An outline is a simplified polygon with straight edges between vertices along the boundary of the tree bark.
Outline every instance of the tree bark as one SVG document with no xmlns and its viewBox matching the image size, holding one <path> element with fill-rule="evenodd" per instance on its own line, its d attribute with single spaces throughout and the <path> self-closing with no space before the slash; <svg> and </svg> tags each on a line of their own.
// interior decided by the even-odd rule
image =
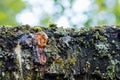
<svg viewBox="0 0 120 80">
<path fill-rule="evenodd" d="M 3 75 L 3 73 L 7 73 L 16 72 L 16 75 L 21 76 L 21 74 L 23 74 L 23 79 L 26 80 L 32 80 L 41 78 L 41 75 L 39 75 L 39 65 L 42 65 L 40 64 L 35 64 L 34 62 L 34 58 L 37 58 L 35 54 L 36 54 L 36 44 L 34 44 L 34 35 L 42 31 L 46 33 L 48 37 L 48 41 L 47 44 L 44 49 L 44 52 L 47 58 L 47 62 L 45 65 L 45 74 L 43 78 L 43 79 L 54 80 L 69 80 L 67 79 L 74 80 L 116 80 L 120 79 L 120 27 L 118 26 L 101 26 L 77 29 L 72 28 L 66 29 L 65 29 L 61 27 L 59 28 L 55 26 L 57 25 L 51 25 L 48 27 L 31 27 L 28 25 L 21 25 L 23 26 L 9 27 L 5 26 L 0 28 L 0 75 L 0 79 L 2 79 L 10 75 L 6 74 Z M 20 52 L 21 58 L 22 69 L 20 69 L 19 64 L 19 59 L 18 52 Z M 20 72 L 18 71 L 22 70 L 22 73 L 18 73 Z M 18 49 L 18 42 L 20 47 Z"/>
</svg>

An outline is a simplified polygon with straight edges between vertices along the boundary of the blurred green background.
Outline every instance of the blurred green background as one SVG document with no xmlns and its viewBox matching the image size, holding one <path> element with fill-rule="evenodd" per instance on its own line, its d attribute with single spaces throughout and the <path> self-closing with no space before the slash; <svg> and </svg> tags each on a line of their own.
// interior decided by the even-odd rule
<svg viewBox="0 0 120 80">
<path fill-rule="evenodd" d="M 33 26 L 40 25 L 44 26 L 48 26 L 49 23 L 54 23 L 58 24 L 59 28 L 60 26 L 71 27 L 86 27 L 100 25 L 120 25 L 120 0 L 0 0 L 0 25 L 13 25 L 11 26 L 22 24 L 28 24 Z"/>
</svg>

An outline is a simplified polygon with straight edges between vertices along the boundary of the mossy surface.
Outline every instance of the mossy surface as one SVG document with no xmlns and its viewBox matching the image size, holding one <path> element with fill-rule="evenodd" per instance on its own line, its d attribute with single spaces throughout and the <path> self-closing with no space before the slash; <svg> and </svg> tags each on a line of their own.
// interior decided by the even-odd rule
<svg viewBox="0 0 120 80">
<path fill-rule="evenodd" d="M 21 49 L 23 72 L 23 78 L 26 80 L 37 80 L 42 77 L 41 76 L 38 69 L 39 65 L 34 64 L 33 60 L 34 56 L 35 50 L 33 42 L 34 42 L 34 34 L 42 31 L 45 32 L 48 36 L 48 40 L 49 40 L 44 50 L 45 53 L 47 58 L 47 62 L 45 66 L 45 75 L 44 79 L 53 80 L 60 80 L 67 79 L 74 80 L 72 79 L 79 80 L 112 80 L 116 79 L 116 80 L 120 79 L 120 50 L 120 27 L 104 26 L 99 26 L 92 28 L 83 28 L 79 30 L 76 31 L 76 30 L 72 28 L 70 29 L 65 29 L 61 27 L 59 28 L 55 27 L 58 25 L 50 24 L 50 27 L 39 27 L 41 26 L 32 27 L 28 25 L 24 25 L 13 27 L 9 27 L 5 26 L 0 28 L 0 76 L 3 76 L 1 77 L 0 78 L 1 80 L 5 78 L 13 78 L 15 77 L 10 77 L 10 74 L 15 72 L 19 76 L 21 75 L 18 63 L 14 49 L 15 49 L 18 43 L 20 43 Z M 77 75 L 79 75 L 79 78 L 76 78 Z"/>
</svg>

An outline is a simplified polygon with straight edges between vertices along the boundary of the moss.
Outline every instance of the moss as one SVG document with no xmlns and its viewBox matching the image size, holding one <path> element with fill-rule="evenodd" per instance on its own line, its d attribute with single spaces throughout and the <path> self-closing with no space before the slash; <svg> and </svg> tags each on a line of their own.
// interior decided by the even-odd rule
<svg viewBox="0 0 120 80">
<path fill-rule="evenodd" d="M 115 75 L 119 80 L 120 78 L 120 62 L 118 62 L 115 67 Z"/>
<path fill-rule="evenodd" d="M 82 28 L 79 32 L 81 33 L 79 34 L 82 34 L 86 31 L 83 29 Z"/>
<path fill-rule="evenodd" d="M 49 27 L 57 27 L 57 24 L 53 23 L 49 24 Z"/>
<path fill-rule="evenodd" d="M 0 69 L 2 66 L 2 62 L 0 60 Z"/>
<path fill-rule="evenodd" d="M 107 38 L 104 36 L 99 36 L 99 39 L 102 41 L 107 41 Z"/>
<path fill-rule="evenodd" d="M 83 39 L 81 38 L 79 38 L 80 43 L 83 43 Z"/>
<path fill-rule="evenodd" d="M 95 34 L 94 33 L 95 39 L 99 39 L 100 34 L 99 33 L 97 30 Z"/>
<path fill-rule="evenodd" d="M 93 77 L 95 77 L 96 80 L 107 80 L 112 79 L 114 78 L 114 74 L 116 74 L 119 79 L 119 65 L 117 68 L 116 65 L 119 61 L 120 62 L 119 58 L 120 46 L 120 40 L 118 35 L 114 36 L 115 35 L 111 32 L 114 31 L 118 34 L 119 34 L 119 28 L 103 27 L 99 26 L 94 28 L 83 28 L 79 30 L 73 29 L 64 29 L 63 27 L 57 28 L 56 26 L 58 25 L 54 24 L 50 24 L 49 27 L 42 27 L 38 26 L 34 27 L 31 27 L 27 25 L 14 27 L 15 28 L 4 27 L 0 28 L 0 45 L 2 49 L 1 50 L 5 52 L 3 53 L 6 54 L 2 56 L 6 56 L 13 48 L 13 52 L 16 45 L 16 44 L 21 37 L 22 35 L 27 34 L 29 37 L 29 39 L 25 41 L 20 44 L 22 46 L 22 50 L 23 68 L 24 72 L 22 72 L 26 75 L 26 79 L 28 80 L 32 80 L 30 78 L 34 76 L 30 76 L 27 68 L 26 67 L 27 64 L 31 64 L 30 65 L 31 74 L 34 74 L 34 70 L 39 72 L 38 68 L 35 67 L 33 61 L 33 53 L 35 53 L 35 46 L 34 48 L 30 44 L 28 44 L 30 39 L 33 40 L 33 38 L 31 38 L 31 36 L 40 31 L 44 31 L 48 36 L 49 42 L 48 42 L 46 47 L 45 47 L 44 51 L 46 54 L 48 62 L 46 64 L 45 73 L 49 73 L 65 74 L 70 80 L 70 76 L 74 76 L 74 71 L 76 75 L 77 74 L 81 73 L 80 75 L 80 77 L 83 72 L 83 76 L 82 74 L 83 78 L 86 74 L 84 71 L 85 70 L 87 66 L 89 69 L 87 75 L 90 76 L 90 79 L 91 80 L 93 80 Z M 18 62 L 19 61 L 15 60 L 16 62 L 14 63 L 18 64 Z M 12 48 L 11 45 L 14 44 L 14 45 Z M 0 50 L 0 54 L 0 56 L 2 52 Z M 92 74 L 96 76 L 92 76 L 91 76 Z M 0 62 L 0 66 L 2 65 Z M 10 76 L 8 75 L 6 74 L 6 76 Z M 85 79 L 79 78 L 83 80 Z M 105 64 L 103 65 L 100 64 Z M 40 75 L 37 77 L 38 78 Z M 87 62 L 88 60 L 88 64 Z M 97 69 L 96 67 L 97 65 Z M 114 69 L 115 67 L 115 71 Z"/>
<path fill-rule="evenodd" d="M 97 27 L 92 27 L 91 26 L 90 31 L 99 31 L 103 33 L 107 32 L 106 31 L 105 27 L 101 26 L 95 26 Z"/>
<path fill-rule="evenodd" d="M 36 32 L 38 32 L 42 31 L 42 28 L 38 26 L 36 26 L 32 29 Z"/>
<path fill-rule="evenodd" d="M 76 59 L 74 58 L 72 58 L 68 60 L 69 63 L 73 65 L 76 63 Z"/>
<path fill-rule="evenodd" d="M 115 64 L 113 60 L 111 60 L 111 62 L 112 64 L 107 67 L 107 73 L 111 80 L 113 80 L 115 77 Z"/>
</svg>

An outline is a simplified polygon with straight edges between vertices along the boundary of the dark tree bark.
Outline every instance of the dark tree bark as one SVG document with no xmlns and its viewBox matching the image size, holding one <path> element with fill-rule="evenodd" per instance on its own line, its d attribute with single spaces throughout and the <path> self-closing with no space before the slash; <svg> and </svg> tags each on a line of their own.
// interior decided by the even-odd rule
<svg viewBox="0 0 120 80">
<path fill-rule="evenodd" d="M 120 27 L 118 26 L 99 26 L 92 28 L 85 28 L 79 29 L 81 30 L 70 28 L 72 29 L 57 28 L 56 25 L 50 25 L 50 27 L 31 27 L 28 25 L 21 25 L 23 26 L 12 27 L 10 28 L 6 26 L 0 28 L 0 75 L 0 79 L 3 79 L 10 75 L 11 71 L 13 72 L 12 74 L 16 73 L 16 75 L 20 76 L 21 79 L 28 80 L 34 79 L 38 80 L 40 78 L 41 80 L 41 76 L 39 73 L 39 65 L 42 65 L 40 64 L 35 64 L 34 62 L 34 58 L 37 58 L 35 54 L 36 54 L 36 44 L 34 44 L 34 35 L 42 31 L 46 33 L 49 41 L 44 49 L 44 52 L 47 58 L 47 62 L 45 65 L 45 74 L 43 78 L 42 76 L 43 79 L 52 80 L 69 80 L 67 79 L 74 80 L 116 80 L 120 79 Z M 22 66 L 20 68 L 20 63 L 19 52 L 21 56 L 21 64 Z M 9 73 L 7 74 L 2 74 L 4 73 Z"/>
</svg>

